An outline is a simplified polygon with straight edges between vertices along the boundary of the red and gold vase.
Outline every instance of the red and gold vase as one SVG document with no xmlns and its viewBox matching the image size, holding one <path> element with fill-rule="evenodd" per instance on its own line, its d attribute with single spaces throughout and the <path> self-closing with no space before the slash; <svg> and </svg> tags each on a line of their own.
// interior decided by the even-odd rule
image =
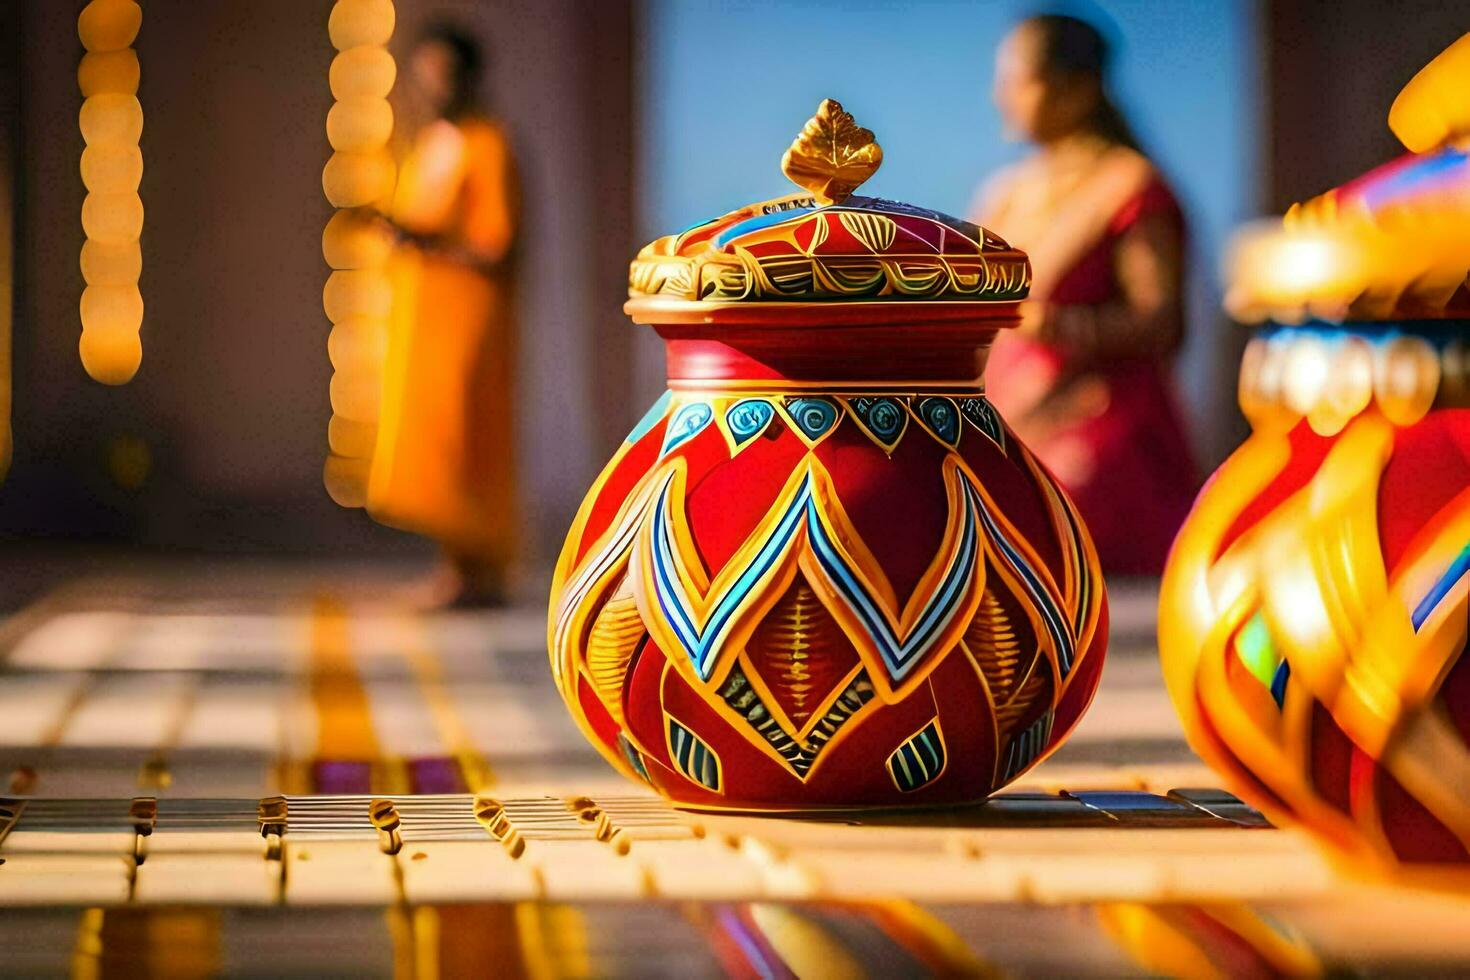
<svg viewBox="0 0 1470 980">
<path fill-rule="evenodd" d="M 871 135 L 829 100 L 788 152 L 783 167 L 807 192 L 747 207 L 646 247 L 632 265 L 629 315 L 659 332 L 667 349 L 669 389 L 627 439 L 589 493 L 566 540 L 552 589 L 549 644 L 555 682 L 579 726 L 614 767 L 683 805 L 760 810 L 952 804 L 982 799 L 1041 759 L 1073 727 L 1095 691 L 1105 649 L 1106 607 L 1096 556 L 1074 507 L 986 401 L 981 376 L 995 331 L 1013 326 L 1030 277 L 1026 256 L 973 224 L 907 205 L 850 195 L 882 157 Z"/>
<path fill-rule="evenodd" d="M 1446 112 L 1470 120 L 1470 39 L 1469 35 L 1407 87 L 1389 118 L 1407 145 L 1425 148 L 1293 209 L 1280 226 L 1253 234 L 1239 249 L 1228 302 L 1239 315 L 1292 321 L 1263 329 L 1246 350 L 1238 394 L 1254 432 L 1206 485 L 1175 543 L 1161 587 L 1160 645 L 1166 682 L 1192 745 L 1241 796 L 1275 819 L 1302 826 L 1363 867 L 1428 881 L 1470 884 L 1470 662 L 1466 658 L 1470 539 L 1470 157 L 1452 142 Z"/>
</svg>

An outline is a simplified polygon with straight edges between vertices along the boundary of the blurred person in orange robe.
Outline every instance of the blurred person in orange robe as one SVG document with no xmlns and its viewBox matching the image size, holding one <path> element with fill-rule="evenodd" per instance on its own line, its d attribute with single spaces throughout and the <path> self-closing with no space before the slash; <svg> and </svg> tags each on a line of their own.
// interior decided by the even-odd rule
<svg viewBox="0 0 1470 980">
<path fill-rule="evenodd" d="M 1093 535 L 1105 572 L 1123 575 L 1159 575 L 1173 536 L 1190 508 L 1199 481 L 1171 384 L 1172 359 L 1184 336 L 1183 296 L 1185 227 L 1179 204 L 1106 90 L 1110 47 L 1098 28 L 1073 16 L 1041 15 L 1024 19 L 1004 40 L 997 55 L 993 95 L 1010 135 L 1034 143 L 1035 152 L 988 183 L 982 191 L 973 217 L 1029 253 L 1035 275 L 1020 330 L 1001 332 L 985 372 L 989 396 L 1006 420 L 1070 492 Z"/>
<path fill-rule="evenodd" d="M 446 562 L 428 597 L 436 603 L 493 603 L 503 599 L 517 544 L 514 390 L 516 353 L 512 261 L 518 216 L 516 172 L 507 136 L 499 124 L 480 111 L 477 94 L 483 69 L 482 49 L 471 35 L 450 24 L 433 26 L 417 40 L 406 61 L 406 108 L 426 120 L 413 131 L 400 165 L 396 189 L 385 216 L 399 240 L 389 263 L 394 300 L 383 386 L 383 407 L 368 493 L 368 509 L 380 522 L 429 536 L 441 544 Z"/>
</svg>

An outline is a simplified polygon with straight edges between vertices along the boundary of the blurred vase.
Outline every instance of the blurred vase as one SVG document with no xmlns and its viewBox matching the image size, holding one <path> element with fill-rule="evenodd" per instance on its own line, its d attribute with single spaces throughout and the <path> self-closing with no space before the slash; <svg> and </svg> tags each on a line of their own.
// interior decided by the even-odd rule
<svg viewBox="0 0 1470 980">
<path fill-rule="evenodd" d="M 648 245 L 632 265 L 629 315 L 656 330 L 667 347 L 669 389 L 623 443 L 590 491 L 567 538 L 552 588 L 549 643 L 555 681 L 580 728 L 612 765 L 682 805 L 751 810 L 951 804 L 979 800 L 1032 766 L 1072 729 L 1095 691 L 1106 643 L 1106 606 L 1095 554 L 1075 509 L 984 398 L 982 370 L 995 331 L 1013 326 L 1030 277 L 1026 257 L 984 229 L 932 211 L 850 194 L 882 157 L 872 136 L 829 100 L 786 155 L 786 174 L 810 191 L 748 207 Z"/>
<path fill-rule="evenodd" d="M 1205 487 L 1174 545 L 1162 586 L 1159 635 L 1165 678 L 1191 743 L 1241 796 L 1275 819 L 1296 822 L 1363 867 L 1438 883 L 1470 884 L 1470 666 L 1464 662 L 1470 565 L 1470 172 L 1470 34 L 1431 61 L 1397 96 L 1388 123 L 1412 152 L 1290 209 L 1280 222 L 1245 234 L 1237 243 L 1226 302 L 1237 317 L 1306 324 L 1266 328 L 1248 347 L 1241 368 L 1239 400 L 1254 432 Z"/>
<path fill-rule="evenodd" d="M 1232 790 L 1273 818 L 1300 824 L 1344 853 L 1372 867 L 1458 877 L 1470 864 L 1470 666 L 1464 659 L 1470 564 L 1470 319 L 1267 326 L 1246 350 L 1238 391 L 1254 432 L 1207 483 L 1174 546 L 1162 585 L 1159 642 L 1166 681 L 1193 748 L 1225 776 Z"/>
</svg>

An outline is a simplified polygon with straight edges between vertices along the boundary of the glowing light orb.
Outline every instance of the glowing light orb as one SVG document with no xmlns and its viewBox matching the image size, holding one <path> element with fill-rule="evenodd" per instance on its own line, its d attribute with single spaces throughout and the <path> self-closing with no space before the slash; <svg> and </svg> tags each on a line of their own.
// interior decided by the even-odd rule
<svg viewBox="0 0 1470 980">
<path fill-rule="evenodd" d="M 355 98 L 334 103 L 327 117 L 326 129 L 329 143 L 335 150 L 360 152 L 380 149 L 391 138 L 393 126 L 393 112 L 386 99 Z"/>
<path fill-rule="evenodd" d="M 353 421 L 374 423 L 378 420 L 381 401 L 381 387 L 376 377 L 361 378 L 340 373 L 334 375 L 330 383 L 330 398 L 333 411 L 336 415 Z"/>
<path fill-rule="evenodd" d="M 395 10 L 391 0 L 338 0 L 329 15 L 328 28 L 331 43 L 340 52 L 359 46 L 384 46 L 391 38 L 395 24 Z"/>
<path fill-rule="evenodd" d="M 131 380 L 140 366 L 142 354 L 141 340 L 136 329 L 99 329 L 83 329 L 79 343 L 79 351 L 82 363 L 88 375 L 96 381 L 110 385 L 121 385 Z"/>
<path fill-rule="evenodd" d="M 323 479 L 331 499 L 346 507 L 365 507 L 380 408 L 388 331 L 386 321 L 392 302 L 392 285 L 382 271 L 393 248 L 393 238 L 381 222 L 350 210 L 385 202 L 392 193 L 397 171 L 386 149 L 393 132 L 393 110 L 386 100 L 396 77 L 396 64 L 384 46 L 392 35 L 396 15 L 391 0 L 337 0 L 330 14 L 328 28 L 332 43 L 340 52 L 330 64 L 329 85 L 336 101 L 325 120 L 328 141 L 335 151 L 322 171 L 322 187 L 327 200 L 340 210 L 323 231 L 322 254 L 333 271 L 324 288 L 322 304 L 335 325 L 328 339 L 328 351 L 335 373 L 329 386 L 334 415 L 329 424 L 328 439 L 331 453 L 324 466 Z"/>
<path fill-rule="evenodd" d="M 329 358 L 337 371 L 358 372 L 365 370 L 379 371 L 385 359 L 387 347 L 387 328 L 382 319 L 359 315 L 346 318 L 333 327 L 328 340 Z"/>
<path fill-rule="evenodd" d="M 78 84 L 84 97 L 105 94 L 135 95 L 140 79 L 140 68 L 136 52 L 129 48 L 119 50 L 90 52 L 83 56 L 78 69 Z"/>
<path fill-rule="evenodd" d="M 112 93 L 104 93 L 85 98 L 79 114 L 79 121 L 82 134 L 87 145 L 105 144 L 134 145 L 138 143 L 143 129 L 143 115 L 140 103 L 135 96 Z"/>
<path fill-rule="evenodd" d="M 137 194 L 94 194 L 84 197 L 82 212 L 82 225 L 89 238 L 106 243 L 124 243 L 137 240 L 140 236 L 144 218 L 143 204 Z"/>
<path fill-rule="evenodd" d="M 87 239 L 83 244 L 80 257 L 80 268 L 85 281 L 90 285 L 136 285 L 141 273 L 141 247 L 137 241 L 114 243 L 103 242 Z"/>
<path fill-rule="evenodd" d="M 329 423 L 328 436 L 330 449 L 335 455 L 351 458 L 364 459 L 372 456 L 377 436 L 378 428 L 374 423 L 358 421 L 334 415 Z"/>
<path fill-rule="evenodd" d="M 108 143 L 89 146 L 84 149 L 81 157 L 80 170 L 83 182 L 89 191 L 102 194 L 132 194 L 138 190 L 143 172 L 143 162 L 140 149 L 135 145 L 120 145 Z"/>
<path fill-rule="evenodd" d="M 359 316 L 380 319 L 386 318 L 389 314 L 392 302 L 392 288 L 386 277 L 379 272 L 366 270 L 341 270 L 331 273 L 323 290 L 323 305 L 329 319 L 334 323 L 341 323 L 350 317 Z"/>
<path fill-rule="evenodd" d="M 86 146 L 80 160 L 81 179 L 89 192 L 82 202 L 81 221 L 86 236 L 79 262 L 87 285 L 78 304 L 82 330 L 79 351 L 84 368 L 93 379 L 106 384 L 123 384 L 132 378 L 140 366 L 142 349 L 139 333 L 145 308 L 137 284 L 141 271 L 140 237 L 144 221 L 144 208 L 138 192 L 144 167 L 138 143 L 143 129 L 143 111 L 137 97 L 141 66 L 131 46 L 141 26 L 142 10 L 134 0 L 91 0 L 78 15 L 78 35 L 87 51 L 77 68 L 77 82 L 84 99 L 79 112 L 79 127 Z"/>
<path fill-rule="evenodd" d="M 140 28 L 142 20 L 142 8 L 133 0 L 92 0 L 78 15 L 78 36 L 84 48 L 91 52 L 106 52 L 127 48 L 131 46 Z"/>
<path fill-rule="evenodd" d="M 331 499 L 340 506 L 347 508 L 360 508 L 366 505 L 366 491 L 370 472 L 371 460 L 364 458 L 351 458 L 332 454 L 327 457 L 323 470 L 323 483 Z"/>
<path fill-rule="evenodd" d="M 348 210 L 338 211 L 330 220 L 323 233 L 322 245 L 323 257 L 333 270 L 367 269 L 378 268 L 387 260 L 393 245 L 391 235 L 377 223 L 359 216 Z"/>
<path fill-rule="evenodd" d="M 330 158 L 323 171 L 322 183 L 325 196 L 336 208 L 347 208 L 366 206 L 383 200 L 392 192 L 395 174 L 395 166 L 389 154 L 383 151 L 373 152 L 337 152 Z"/>
<path fill-rule="evenodd" d="M 129 330 L 136 332 L 141 325 L 144 309 L 141 294 L 136 286 L 120 285 L 89 285 L 84 289 L 80 302 L 80 315 L 84 331 L 95 330 L 110 332 Z"/>
<path fill-rule="evenodd" d="M 383 99 L 388 96 L 396 79 L 396 65 L 394 59 L 385 48 L 376 46 L 358 46 L 341 51 L 333 60 L 329 72 L 329 81 L 333 97 L 340 101 L 355 99 Z"/>
</svg>

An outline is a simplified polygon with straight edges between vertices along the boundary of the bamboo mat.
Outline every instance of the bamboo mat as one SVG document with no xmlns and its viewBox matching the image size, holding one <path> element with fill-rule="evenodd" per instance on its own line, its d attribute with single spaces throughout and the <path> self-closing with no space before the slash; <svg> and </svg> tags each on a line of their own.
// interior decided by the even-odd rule
<svg viewBox="0 0 1470 980">
<path fill-rule="evenodd" d="M 982 808 L 779 819 L 679 813 L 611 772 L 571 726 L 547 676 L 540 609 L 423 614 L 395 604 L 387 577 L 286 566 L 244 572 L 227 566 L 87 579 L 63 587 L 6 624 L 0 682 L 0 975 L 469 975 L 489 961 L 508 976 L 802 976 L 1298 974 L 1341 968 L 1387 975 L 1470 971 L 1470 903 L 1453 896 L 1387 888 L 1346 878 L 1294 831 L 1277 830 L 1225 792 L 1186 747 L 1163 692 L 1152 648 L 1153 593 L 1147 583 L 1113 587 L 1113 643 L 1099 698 L 1078 732 L 1057 754 Z"/>
</svg>

